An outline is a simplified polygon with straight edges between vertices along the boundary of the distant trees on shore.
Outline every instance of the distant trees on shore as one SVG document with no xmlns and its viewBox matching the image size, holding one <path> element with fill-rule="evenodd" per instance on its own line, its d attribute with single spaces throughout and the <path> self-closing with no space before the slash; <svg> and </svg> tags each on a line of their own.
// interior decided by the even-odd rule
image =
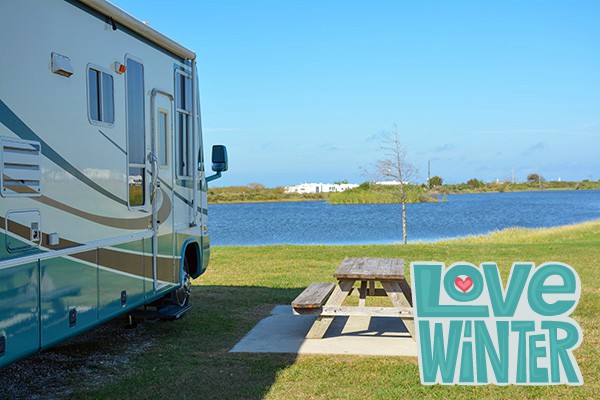
<svg viewBox="0 0 600 400">
<path fill-rule="evenodd" d="M 470 178 L 467 182 L 455 184 L 444 184 L 434 189 L 438 192 L 450 194 L 455 193 L 482 192 L 495 192 L 516 191 L 539 190 L 545 189 L 548 190 L 556 189 L 569 190 L 600 190 L 600 180 L 596 181 L 584 180 L 580 182 L 572 181 L 548 181 L 542 176 L 534 173 L 528 175 L 525 182 L 494 181 L 490 182 L 485 182 L 476 178 Z"/>
<path fill-rule="evenodd" d="M 259 183 L 254 182 L 244 186 L 212 187 L 208 189 L 208 203 L 221 203 L 298 201 L 325 200 L 335 204 L 400 203 L 399 185 L 387 185 L 377 184 L 371 181 L 366 181 L 354 189 L 349 189 L 342 193 L 286 193 L 284 187 L 269 188 Z M 498 181 L 486 183 L 476 178 L 471 178 L 466 182 L 455 184 L 443 183 L 441 176 L 442 183 L 428 188 L 426 184 L 405 184 L 405 202 L 410 203 L 437 201 L 445 201 L 439 197 L 447 194 L 468 193 L 521 191 L 540 190 L 539 180 L 530 180 L 515 183 Z M 600 180 L 596 181 L 585 179 L 579 182 L 571 181 L 547 181 L 542 178 L 542 190 L 600 190 Z"/>
<path fill-rule="evenodd" d="M 532 173 L 527 176 L 527 182 L 536 183 L 544 182 L 546 181 L 544 177 L 540 175 L 535 173 Z"/>
<path fill-rule="evenodd" d="M 482 187 L 484 184 L 484 182 L 477 179 L 478 178 L 473 178 L 469 180 L 468 180 L 466 184 L 470 187 L 474 189 L 476 189 Z"/>
<path fill-rule="evenodd" d="M 434 176 L 429 179 L 429 188 L 432 188 L 438 186 L 442 186 L 443 182 L 443 180 L 441 177 L 437 176 Z"/>
</svg>

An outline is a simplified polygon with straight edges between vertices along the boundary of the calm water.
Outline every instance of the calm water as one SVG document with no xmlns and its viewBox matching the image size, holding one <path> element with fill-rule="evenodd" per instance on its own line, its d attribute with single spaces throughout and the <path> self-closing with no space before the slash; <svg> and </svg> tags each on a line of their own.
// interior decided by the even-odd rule
<svg viewBox="0 0 600 400">
<path fill-rule="evenodd" d="M 400 242 L 402 237 L 401 218 L 401 208 L 400 204 L 382 205 L 330 205 L 323 201 L 313 202 L 235 204 L 209 205 L 209 230 L 212 245 L 319 244 L 386 244 Z M 448 195 L 447 202 L 412 204 L 407 204 L 408 236 L 409 241 L 428 241 L 484 233 L 509 227 L 549 227 L 570 224 L 600 218 L 600 191 L 555 191 Z"/>
</svg>

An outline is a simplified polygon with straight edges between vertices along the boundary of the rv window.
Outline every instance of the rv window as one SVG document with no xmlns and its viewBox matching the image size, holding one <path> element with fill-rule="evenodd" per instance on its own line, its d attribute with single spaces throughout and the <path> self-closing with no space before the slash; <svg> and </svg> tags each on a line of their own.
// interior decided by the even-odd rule
<svg viewBox="0 0 600 400">
<path fill-rule="evenodd" d="M 193 137 L 191 120 L 192 102 L 192 82 L 190 76 L 181 71 L 176 71 L 175 77 L 176 99 L 176 130 L 176 142 L 177 176 L 180 178 L 187 178 L 193 175 Z"/>
<path fill-rule="evenodd" d="M 168 131 L 168 113 L 162 110 L 158 111 L 158 133 L 159 139 L 159 163 L 160 167 L 168 167 L 168 161 L 169 157 L 168 144 L 169 144 L 168 139 L 169 136 Z"/>
<path fill-rule="evenodd" d="M 90 118 L 95 121 L 100 121 L 100 104 L 99 100 L 100 92 L 99 84 L 100 78 L 100 72 L 89 68 L 88 73 L 88 82 L 89 106 Z"/>
<path fill-rule="evenodd" d="M 127 147 L 128 169 L 129 203 L 130 207 L 139 207 L 145 205 L 145 122 L 144 105 L 145 101 L 144 86 L 144 68 L 142 64 L 127 57 L 126 64 L 127 69 L 126 80 L 127 124 Z"/>
<path fill-rule="evenodd" d="M 179 161 L 178 170 L 178 175 L 183 177 L 188 176 L 188 149 L 187 142 L 189 126 L 189 116 L 183 113 L 178 113 L 178 133 L 179 131 L 178 140 L 178 157 Z"/>
<path fill-rule="evenodd" d="M 179 71 L 176 75 L 177 103 L 176 105 L 179 109 L 191 112 L 192 108 L 192 91 L 191 78 L 183 73 Z"/>
<path fill-rule="evenodd" d="M 102 101 L 102 121 L 110 124 L 114 124 L 114 110 L 113 87 L 113 77 L 109 74 L 102 72 L 101 76 L 102 88 L 101 95 Z"/>
<path fill-rule="evenodd" d="M 111 74 L 100 70 L 94 67 L 88 67 L 88 105 L 90 122 L 95 123 L 100 123 L 112 125 L 114 122 L 113 78 Z"/>
</svg>

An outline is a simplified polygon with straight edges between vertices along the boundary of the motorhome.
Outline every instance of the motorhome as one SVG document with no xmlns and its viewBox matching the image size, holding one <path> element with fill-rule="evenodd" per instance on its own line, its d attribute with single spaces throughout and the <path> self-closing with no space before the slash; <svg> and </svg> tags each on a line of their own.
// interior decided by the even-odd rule
<svg viewBox="0 0 600 400">
<path fill-rule="evenodd" d="M 0 367 L 62 341 L 103 322 L 152 304 L 161 315 L 176 318 L 188 309 L 189 281 L 200 276 L 208 266 L 211 244 L 207 230 L 207 182 L 220 176 L 227 168 L 227 152 L 223 146 L 213 146 L 212 175 L 205 176 L 195 53 L 110 3 L 102 0 L 56 0 L 34 1 L 10 0 L 0 2 L 0 239 Z"/>
</svg>

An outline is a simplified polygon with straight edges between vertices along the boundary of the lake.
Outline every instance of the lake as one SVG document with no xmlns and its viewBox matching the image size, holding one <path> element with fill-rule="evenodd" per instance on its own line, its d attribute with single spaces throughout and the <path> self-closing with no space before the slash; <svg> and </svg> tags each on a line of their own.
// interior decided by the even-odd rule
<svg viewBox="0 0 600 400">
<path fill-rule="evenodd" d="M 226 204 L 209 205 L 209 232 L 212 246 L 235 245 L 306 244 L 388 244 L 402 242 L 401 204 L 331 205 L 323 201 L 297 202 Z M 447 202 L 407 204 L 407 229 L 409 242 L 435 240 L 487 233 L 511 227 L 531 228 L 561 226 L 600 218 L 600 190 L 587 191 L 541 191 L 447 195 Z"/>
</svg>

